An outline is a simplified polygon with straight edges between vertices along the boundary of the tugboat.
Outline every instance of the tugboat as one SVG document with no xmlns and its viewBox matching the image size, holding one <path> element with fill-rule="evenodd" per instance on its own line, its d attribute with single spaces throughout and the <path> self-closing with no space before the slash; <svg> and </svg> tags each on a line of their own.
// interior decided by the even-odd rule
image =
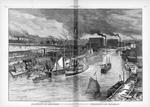
<svg viewBox="0 0 150 107">
<path fill-rule="evenodd" d="M 101 66 L 101 72 L 102 74 L 106 74 L 111 68 L 110 55 L 108 54 L 106 55 L 105 53 L 103 59 L 103 64 L 99 66 Z"/>
<path fill-rule="evenodd" d="M 66 70 L 65 74 L 66 76 L 70 76 L 78 74 L 83 72 L 89 67 L 84 64 L 85 63 L 81 64 L 79 63 L 78 59 L 73 59 L 71 64 L 70 65 Z"/>
<path fill-rule="evenodd" d="M 82 72 L 83 72 L 83 65 L 79 65 L 78 67 L 73 67 L 75 68 L 71 67 L 70 69 L 66 70 L 65 74 L 66 76 L 70 76 L 78 74 Z"/>
<path fill-rule="evenodd" d="M 111 68 L 111 63 L 109 63 L 101 65 L 101 72 L 102 74 L 106 74 L 108 70 L 109 71 Z"/>
</svg>

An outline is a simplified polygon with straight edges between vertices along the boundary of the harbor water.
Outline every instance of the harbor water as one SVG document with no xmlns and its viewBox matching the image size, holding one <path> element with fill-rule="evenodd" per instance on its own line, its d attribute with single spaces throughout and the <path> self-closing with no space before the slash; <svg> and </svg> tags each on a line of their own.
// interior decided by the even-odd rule
<svg viewBox="0 0 150 107">
<path fill-rule="evenodd" d="M 100 65 L 99 67 L 100 62 L 98 61 L 97 63 L 89 65 L 89 68 L 85 71 L 75 76 L 70 76 L 66 77 L 65 75 L 60 75 L 53 77 L 52 81 L 44 80 L 37 83 L 33 83 L 32 79 L 26 79 L 25 77 L 16 79 L 9 79 L 9 100 L 12 101 L 46 101 L 59 102 L 63 101 L 68 102 L 77 100 L 82 101 L 104 100 L 105 94 L 107 90 L 108 89 L 120 79 L 120 75 L 122 77 L 121 59 L 119 55 L 113 54 L 111 56 L 112 66 L 111 70 L 105 75 L 100 73 Z M 100 85 L 102 94 L 101 98 L 97 99 L 92 98 L 86 95 L 86 91 L 88 86 L 89 78 L 92 77 L 92 76 L 94 72 L 98 72 L 96 74 L 98 82 Z"/>
</svg>

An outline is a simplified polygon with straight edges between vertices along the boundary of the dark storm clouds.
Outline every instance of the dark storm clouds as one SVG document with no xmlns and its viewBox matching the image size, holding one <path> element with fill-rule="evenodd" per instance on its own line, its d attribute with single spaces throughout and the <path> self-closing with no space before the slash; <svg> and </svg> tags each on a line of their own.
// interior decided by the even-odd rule
<svg viewBox="0 0 150 107">
<path fill-rule="evenodd" d="M 142 35 L 142 9 L 79 9 L 78 12 L 78 25 L 79 35 L 83 34 L 84 33 L 91 33 L 89 34 L 98 33 L 107 33 L 105 34 L 119 33 L 124 34 L 129 36 L 136 35 Z M 73 10 L 71 9 L 21 9 L 18 11 L 26 12 L 30 14 L 32 14 L 36 16 L 44 17 L 49 20 L 50 19 L 54 19 L 60 22 L 64 23 L 64 27 L 72 34 L 74 21 L 74 17 Z"/>
<path fill-rule="evenodd" d="M 81 33 L 85 32 L 86 33 L 93 33 L 100 32 L 109 34 L 116 33 L 121 33 L 127 35 L 141 35 L 142 27 L 142 11 L 140 10 L 127 10 L 123 9 L 119 10 L 118 9 L 114 10 L 107 9 L 109 10 L 81 10 L 79 13 L 79 28 Z"/>
</svg>

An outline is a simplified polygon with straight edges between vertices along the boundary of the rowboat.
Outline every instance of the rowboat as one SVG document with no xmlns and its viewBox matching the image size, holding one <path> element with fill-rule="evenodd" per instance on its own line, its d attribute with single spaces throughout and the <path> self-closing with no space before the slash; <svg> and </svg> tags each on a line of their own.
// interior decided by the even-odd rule
<svg viewBox="0 0 150 107">
<path fill-rule="evenodd" d="M 46 80 L 50 81 L 51 79 L 49 76 L 45 75 L 39 75 L 39 76 L 32 79 L 33 82 L 36 83 L 40 82 L 41 81 Z"/>
</svg>

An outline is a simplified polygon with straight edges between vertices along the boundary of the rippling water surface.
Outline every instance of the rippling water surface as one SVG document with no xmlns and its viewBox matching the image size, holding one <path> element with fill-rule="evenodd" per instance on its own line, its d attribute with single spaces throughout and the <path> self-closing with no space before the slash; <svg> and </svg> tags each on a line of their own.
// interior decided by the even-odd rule
<svg viewBox="0 0 150 107">
<path fill-rule="evenodd" d="M 112 59 L 112 66 L 111 70 L 106 74 L 108 75 L 102 75 L 100 72 L 99 65 L 98 67 L 97 63 L 93 65 L 90 65 L 88 69 L 84 72 L 75 77 L 71 76 L 72 77 L 65 77 L 65 75 L 62 75 L 54 77 L 52 81 L 50 82 L 46 80 L 35 83 L 32 82 L 32 79 L 28 80 L 25 78 L 19 78 L 15 80 L 11 79 L 9 79 L 9 100 L 29 101 L 74 101 L 75 97 L 76 98 L 81 101 L 87 101 L 96 100 L 94 99 L 88 98 L 90 97 L 86 95 L 85 92 L 86 91 L 90 75 L 94 75 L 93 74 L 96 70 L 98 71 L 97 76 L 98 74 L 98 78 L 97 79 L 101 87 L 101 92 L 105 91 L 109 88 L 119 80 L 119 75 L 122 75 L 120 57 L 118 56 L 113 56 Z"/>
<path fill-rule="evenodd" d="M 84 96 L 87 85 L 88 79 L 86 76 L 84 79 L 84 76 L 72 77 L 67 77 L 67 78 L 63 75 L 62 75 L 54 78 L 51 82 L 47 80 L 44 80 L 37 83 L 33 83 L 32 80 L 28 80 L 25 78 L 19 78 L 15 80 L 9 80 L 9 100 L 21 100 L 38 101 L 73 101 L 75 96 L 75 94 L 74 94 L 76 90 L 75 90 L 77 87 L 78 98 L 81 100 L 87 100 L 85 96 Z M 75 78 L 78 80 L 75 82 L 79 84 L 75 85 L 74 86 L 74 81 Z"/>
</svg>

